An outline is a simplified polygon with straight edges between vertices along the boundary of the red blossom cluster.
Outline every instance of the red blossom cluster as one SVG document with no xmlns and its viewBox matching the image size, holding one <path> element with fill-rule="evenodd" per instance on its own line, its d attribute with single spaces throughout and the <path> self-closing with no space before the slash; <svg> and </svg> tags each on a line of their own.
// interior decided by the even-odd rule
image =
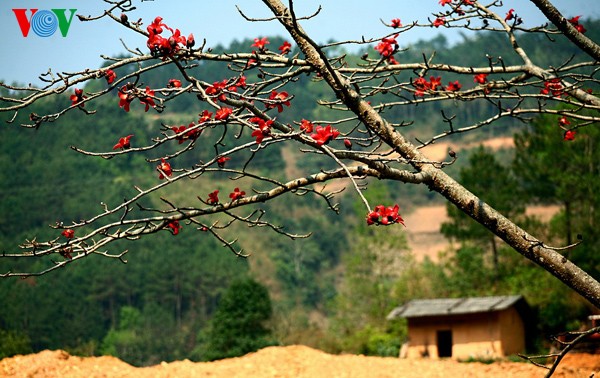
<svg viewBox="0 0 600 378">
<path fill-rule="evenodd" d="M 184 47 L 191 48 L 196 43 L 192 34 L 187 37 L 181 35 L 180 29 L 175 29 L 175 31 L 162 22 L 163 18 L 159 16 L 155 18 L 153 22 L 147 27 L 148 35 L 147 46 L 150 50 L 153 56 L 168 57 L 172 57 L 180 48 Z M 161 35 L 165 29 L 170 31 L 173 34 L 168 38 L 166 38 Z"/>
<path fill-rule="evenodd" d="M 399 18 L 395 18 L 391 20 L 391 27 L 394 28 L 398 28 L 402 27 L 402 24 L 400 19 Z"/>
<path fill-rule="evenodd" d="M 68 239 L 70 239 L 74 238 L 75 231 L 72 229 L 66 229 L 61 232 L 61 235 Z"/>
<path fill-rule="evenodd" d="M 562 116 L 559 120 L 558 122 L 559 126 L 562 130 L 564 130 L 563 140 L 567 141 L 571 141 L 575 139 L 576 131 L 572 130 L 573 129 L 568 129 L 568 127 L 571 123 L 566 116 Z"/>
<path fill-rule="evenodd" d="M 127 136 L 126 136 L 119 139 L 118 143 L 113 146 L 113 150 L 122 149 L 120 150 L 128 149 L 131 147 L 130 142 L 131 137 L 135 136 L 132 134 Z"/>
<path fill-rule="evenodd" d="M 302 119 L 300 127 L 300 129 L 309 134 L 313 132 L 314 127 L 313 123 L 305 119 Z"/>
<path fill-rule="evenodd" d="M 250 46 L 253 47 L 257 47 L 261 53 L 267 50 L 266 47 L 267 44 L 270 44 L 267 37 L 262 37 L 264 38 L 254 38 L 254 43 Z"/>
<path fill-rule="evenodd" d="M 482 74 L 478 74 L 474 75 L 474 82 L 482 85 L 487 83 L 487 78 L 488 74 L 480 73 Z"/>
<path fill-rule="evenodd" d="M 256 124 L 259 127 L 252 132 L 251 136 L 256 138 L 256 143 L 259 144 L 263 141 L 264 138 L 271 135 L 271 127 L 273 123 L 273 120 L 269 120 L 265 121 L 265 120 L 259 117 L 253 117 L 249 119 L 249 122 Z"/>
<path fill-rule="evenodd" d="M 225 91 L 233 92 L 237 92 L 238 87 L 245 88 L 247 84 L 246 83 L 246 76 L 241 76 L 236 78 L 230 79 L 223 79 L 222 81 L 216 82 L 209 86 L 205 88 L 205 93 L 211 97 L 215 97 L 222 102 L 226 100 L 226 95 Z"/>
<path fill-rule="evenodd" d="M 203 112 L 199 114 L 199 118 L 197 124 L 193 122 L 189 123 L 188 126 L 183 125 L 181 126 L 176 126 L 169 128 L 176 134 L 181 134 L 174 137 L 180 144 L 188 140 L 196 140 L 200 135 L 203 130 L 197 127 L 197 126 L 211 120 L 212 115 L 213 113 L 205 109 Z M 184 133 L 187 129 L 188 133 Z"/>
<path fill-rule="evenodd" d="M 462 86 L 459 82 L 458 80 L 457 80 L 453 82 L 449 82 L 445 89 L 448 91 L 460 91 L 460 90 Z"/>
<path fill-rule="evenodd" d="M 172 176 L 172 168 L 170 164 L 171 163 L 166 162 L 164 158 L 161 158 L 161 162 L 156 168 L 159 172 L 159 179 L 164 179 L 166 175 L 168 177 Z"/>
<path fill-rule="evenodd" d="M 102 76 L 104 76 L 108 84 L 112 84 L 117 77 L 116 73 L 113 70 L 109 69 L 105 71 L 102 71 Z"/>
<path fill-rule="evenodd" d="M 389 225 L 399 223 L 405 226 L 403 219 L 398 212 L 399 210 L 399 205 L 397 204 L 392 207 L 386 207 L 382 205 L 376 206 L 373 211 L 368 214 L 366 220 L 368 225 L 378 224 L 385 225 Z"/>
<path fill-rule="evenodd" d="M 201 113 L 199 113 L 200 118 L 198 119 L 198 123 L 201 124 L 210 120 L 212 116 L 213 113 L 207 110 L 205 110 Z"/>
<path fill-rule="evenodd" d="M 285 41 L 283 43 L 278 49 L 279 50 L 281 55 L 286 55 L 291 52 L 291 45 L 289 42 Z"/>
<path fill-rule="evenodd" d="M 177 79 L 170 79 L 167 85 L 167 88 L 180 88 L 182 85 L 181 81 Z"/>
<path fill-rule="evenodd" d="M 208 194 L 207 204 L 215 205 L 219 203 L 219 199 L 218 196 L 219 190 L 214 190 L 214 191 Z"/>
<path fill-rule="evenodd" d="M 150 106 L 154 108 L 156 105 L 153 98 L 155 91 L 151 89 L 147 86 L 145 90 L 145 92 L 146 96 L 142 97 L 140 97 L 140 102 L 145 105 L 145 112 L 147 112 Z"/>
<path fill-rule="evenodd" d="M 216 111 L 215 116 L 215 120 L 226 121 L 229 117 L 233 112 L 234 111 L 230 108 L 226 107 L 222 107 Z"/>
<path fill-rule="evenodd" d="M 564 132 L 563 139 L 566 141 L 571 141 L 575 139 L 576 132 L 573 130 L 568 130 Z"/>
<path fill-rule="evenodd" d="M 583 34 L 587 31 L 584 26 L 579 23 L 579 20 L 581 16 L 577 16 L 568 20 L 575 28 L 578 32 Z"/>
<path fill-rule="evenodd" d="M 243 198 L 246 193 L 244 192 L 246 191 L 239 191 L 241 190 L 237 187 L 236 187 L 233 192 L 229 194 L 229 198 L 233 201 Z"/>
<path fill-rule="evenodd" d="M 266 103 L 267 109 L 277 108 L 280 114 L 283 110 L 283 105 L 284 105 L 290 108 L 291 104 L 289 100 L 289 94 L 283 90 L 282 92 L 272 91 L 268 99 L 274 102 Z"/>
<path fill-rule="evenodd" d="M 119 100 L 119 107 L 124 109 L 126 112 L 130 112 L 130 104 L 135 98 L 139 98 L 140 102 L 145 105 L 145 111 L 147 112 L 150 107 L 155 108 L 156 106 L 154 99 L 155 91 L 151 89 L 147 86 L 143 94 L 140 94 L 140 90 L 134 87 L 129 83 L 122 86 L 119 90 L 118 94 Z"/>
<path fill-rule="evenodd" d="M 325 126 L 327 127 L 316 126 L 315 131 L 311 136 L 312 139 L 316 141 L 319 146 L 327 144 L 332 140 L 338 137 L 340 133 L 337 129 L 334 128 L 330 125 Z"/>
<path fill-rule="evenodd" d="M 201 129 L 197 128 L 193 128 L 196 126 L 194 122 L 192 122 L 187 126 L 184 125 L 180 126 L 174 126 L 170 129 L 176 134 L 178 134 L 175 139 L 181 144 L 188 140 L 196 140 L 201 133 Z M 184 133 L 184 132 L 189 129 L 188 133 Z"/>
<path fill-rule="evenodd" d="M 419 97 L 423 96 L 427 91 L 436 91 L 438 87 L 441 87 L 441 77 L 437 77 L 431 76 L 429 82 L 423 77 L 419 77 L 413 81 L 412 85 L 416 88 L 415 95 Z"/>
<path fill-rule="evenodd" d="M 561 97 L 564 93 L 564 88 L 563 86 L 560 78 L 554 78 L 544 82 L 544 88 L 539 92 L 542 94 L 546 95 L 550 95 L 550 94 L 555 97 Z"/>
<path fill-rule="evenodd" d="M 180 225 L 178 220 L 172 220 L 174 221 L 170 221 L 167 225 L 167 228 L 171 229 L 173 235 L 178 235 L 179 232 L 182 227 Z"/>
<path fill-rule="evenodd" d="M 519 17 L 518 18 L 517 14 L 513 12 L 515 12 L 515 10 L 511 8 L 506 14 L 505 17 L 505 21 L 507 22 L 511 20 L 514 20 L 514 25 L 518 25 L 522 24 L 523 20 Z"/>
<path fill-rule="evenodd" d="M 229 157 L 220 157 L 217 159 L 217 163 L 220 168 L 224 168 L 227 161 L 231 160 L 231 158 Z"/>
<path fill-rule="evenodd" d="M 446 22 L 444 17 L 437 17 L 433 22 L 433 26 L 437 28 L 444 25 Z"/>
<path fill-rule="evenodd" d="M 377 44 L 374 48 L 383 58 L 387 59 L 390 64 L 397 64 L 397 62 L 393 55 L 397 51 L 399 46 L 396 40 L 399 34 L 395 34 L 392 36 L 383 38 L 380 43 Z"/>
<path fill-rule="evenodd" d="M 70 96 L 70 100 L 72 101 L 72 106 L 79 105 L 77 106 L 84 107 L 85 103 L 83 103 L 84 99 L 86 99 L 86 98 L 83 94 L 83 90 L 81 89 L 75 88 L 74 90 L 74 94 Z"/>
</svg>

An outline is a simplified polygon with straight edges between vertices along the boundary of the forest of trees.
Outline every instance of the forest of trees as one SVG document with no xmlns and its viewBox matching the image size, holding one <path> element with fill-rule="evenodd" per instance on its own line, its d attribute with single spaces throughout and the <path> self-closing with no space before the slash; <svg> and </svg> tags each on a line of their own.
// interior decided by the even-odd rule
<svg viewBox="0 0 600 378">
<path fill-rule="evenodd" d="M 421 298 L 523 294 L 536 313 L 538 327 L 532 350 L 546 348 L 549 335 L 580 328 L 592 306 L 552 276 L 519 255 L 484 228 L 449 205 L 449 221 L 440 230 L 456 248 L 442 252 L 440 260 L 417 262 L 409 249 L 403 228 L 366 227 L 363 208 L 357 197 L 345 192 L 337 195 L 341 213 L 314 209 L 310 196 L 265 202 L 273 223 L 310 237 L 291 240 L 276 233 L 253 230 L 235 223 L 232 227 L 243 249 L 252 251 L 250 258 L 238 258 L 222 247 L 218 240 L 184 225 L 177 235 L 159 233 L 133 241 L 120 240 L 110 246 L 114 250 L 136 249 L 122 260 L 93 256 L 44 276 L 0 280 L 0 357 L 58 347 L 80 355 L 112 354 L 138 366 L 179 359 L 210 360 L 242 354 L 266 345 L 302 343 L 333 352 L 397 355 L 407 325 L 384 320 L 392 308 L 410 299 Z M 115 95 L 96 100 L 93 119 L 78 111 L 61 116 L 61 123 L 37 129 L 0 128 L 0 214 L 0 250 L 6 251 L 30 238 L 52 239 L 57 231 L 46 226 L 58 219 L 88 219 L 103 209 L 98 199 L 113 206 L 156 179 L 156 164 L 148 164 L 143 154 L 129 154 L 113 159 L 83 159 L 70 145 L 97 152 L 117 135 L 133 133 L 135 140 L 150 141 L 160 123 L 185 124 L 203 110 L 193 96 L 177 97 L 158 120 L 145 112 L 116 112 Z M 600 280 L 599 205 L 599 130 L 590 126 L 577 131 L 577 139 L 566 143 L 554 117 L 540 115 L 527 124 L 509 118 L 479 132 L 455 136 L 450 140 L 458 145 L 495 136 L 514 136 L 515 148 L 496 155 L 481 147 L 460 153 L 455 164 L 447 168 L 466 187 L 522 226 L 556 245 L 567 245 L 583 238 L 583 247 L 566 251 L 566 256 L 596 278 Z M 450 46 L 443 36 L 411 45 L 402 58 L 413 61 L 434 51 L 441 62 L 450 57 L 459 65 L 476 65 L 488 48 L 511 64 L 511 47 L 504 35 L 484 33 Z M 308 173 L 332 163 L 318 155 L 301 160 L 282 144 L 273 144 L 252 161 L 271 177 L 285 179 L 288 171 Z M 394 182 L 374 181 L 364 195 L 375 204 L 401 201 L 404 214 L 422 205 L 443 202 L 424 186 L 400 185 Z M 331 111 L 318 106 L 310 99 L 332 99 L 321 83 L 299 76 L 292 106 L 277 117 L 281 123 L 304 119 L 327 119 Z M 534 60 L 538 55 L 556 66 L 570 59 L 572 64 L 584 59 L 564 38 L 549 41 L 543 34 L 523 35 L 520 42 Z M 161 192 L 172 201 L 200 196 L 219 188 L 226 197 L 227 189 L 238 184 L 222 173 L 210 182 L 178 182 Z M 436 135 L 447 125 L 435 117 L 446 104 L 434 102 L 414 108 L 391 108 L 384 114 L 391 119 L 410 118 Z M 0 273 L 15 270 L 41 271 L 49 260 L 0 259 Z M 547 224 L 524 214 L 530 204 L 558 204 L 562 210 Z M 196 70 L 208 83 L 230 76 L 225 65 L 205 60 Z M 464 124 L 476 122 L 493 104 L 458 104 Z M 174 65 L 144 73 L 144 83 L 151 86 L 179 76 Z M 44 114 L 69 104 L 68 95 L 36 102 L 30 112 Z M 214 150 L 197 148 L 181 156 L 180 165 L 213 158 Z M 251 51 L 252 40 L 245 40 L 213 51 Z M 585 20 L 589 38 L 600 41 L 600 21 Z M 360 61 L 363 53 L 374 54 L 371 46 L 346 57 L 349 61 Z M 161 207 L 160 197 L 142 204 L 148 208 Z M 86 91 L 96 90 L 106 84 L 99 81 L 89 83 Z M 176 146 L 164 146 L 165 155 L 177 153 Z M 232 168 L 243 166 L 245 159 L 229 162 Z M 278 47 L 284 39 L 272 36 L 271 44 Z M 227 134 L 223 144 L 233 143 L 235 135 Z M 396 115 L 409 109 L 413 114 Z M 239 345 L 226 344 L 234 338 Z M 444 80 L 455 80 L 451 73 Z"/>
</svg>

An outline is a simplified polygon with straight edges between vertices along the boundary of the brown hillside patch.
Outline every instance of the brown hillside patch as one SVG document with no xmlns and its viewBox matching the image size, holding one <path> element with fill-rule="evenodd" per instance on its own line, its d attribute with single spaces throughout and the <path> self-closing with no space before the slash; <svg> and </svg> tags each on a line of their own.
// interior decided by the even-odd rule
<svg viewBox="0 0 600 378">
<path fill-rule="evenodd" d="M 450 245 L 447 239 L 444 238 L 440 231 L 442 223 L 448 221 L 447 211 L 445 205 L 437 205 L 416 208 L 413 212 L 402 215 L 405 220 L 407 237 L 409 246 L 417 261 L 422 261 L 427 256 L 433 261 L 437 261 L 439 252 L 445 250 Z M 553 215 L 560 211 L 560 206 L 551 205 L 553 206 L 531 206 L 526 209 L 526 214 L 537 217 L 542 221 L 549 221 Z"/>
<path fill-rule="evenodd" d="M 490 364 L 472 363 L 461 363 L 451 360 L 409 360 L 390 357 L 368 357 L 361 355 L 331 355 L 308 347 L 307 346 L 269 347 L 242 357 L 206 363 L 195 363 L 188 360 L 165 363 L 151 367 L 137 368 L 127 364 L 114 357 L 98 357 L 84 358 L 72 356 L 63 351 L 44 351 L 37 354 L 7 358 L 0 361 L 0 377 L 74 378 L 127 377 L 179 378 L 194 377 L 222 377 L 295 378 L 308 377 L 312 378 L 349 377 L 361 378 L 382 377 L 424 378 L 431 377 L 471 377 L 536 378 L 544 376 L 546 370 L 526 363 L 499 362 Z M 588 377 L 600 368 L 600 355 L 569 354 L 553 377 L 560 378 Z"/>
</svg>

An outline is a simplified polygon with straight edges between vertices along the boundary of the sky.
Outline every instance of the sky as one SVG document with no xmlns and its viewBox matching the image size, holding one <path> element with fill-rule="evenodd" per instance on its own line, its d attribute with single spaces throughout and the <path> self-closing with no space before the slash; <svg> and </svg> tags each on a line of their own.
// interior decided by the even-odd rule
<svg viewBox="0 0 600 378">
<path fill-rule="evenodd" d="M 38 84 L 37 76 L 51 68 L 53 72 L 70 72 L 99 67 L 102 63 L 101 55 L 114 56 L 125 52 L 124 44 L 131 48 L 139 48 L 146 53 L 145 40 L 141 35 L 122 28 L 112 20 L 104 19 L 93 22 L 81 22 L 75 16 L 64 38 L 59 30 L 47 37 L 41 37 L 31 28 L 27 37 L 23 36 L 13 9 L 27 9 L 26 16 L 30 18 L 30 9 L 46 10 L 57 9 L 76 9 L 76 14 L 99 16 L 108 4 L 100 0 L 22 0 L 16 1 L 2 0 L 0 4 L 0 30 L 2 50 L 0 57 L 0 81 Z M 226 45 L 235 40 L 266 36 L 287 36 L 286 32 L 276 21 L 266 22 L 248 22 L 238 12 L 236 5 L 250 18 L 265 18 L 270 16 L 268 8 L 259 0 L 133 0 L 136 10 L 128 15 L 130 20 L 142 19 L 146 26 L 157 16 L 161 16 L 167 25 L 180 29 L 183 35 L 193 33 L 198 44 L 205 38 L 208 46 Z M 400 18 L 405 25 L 413 21 L 426 22 L 431 13 L 443 10 L 436 0 L 296 0 L 294 4 L 297 16 L 313 14 L 321 4 L 322 9 L 319 15 L 313 19 L 302 21 L 302 25 L 310 36 L 320 44 L 330 40 L 357 40 L 384 35 L 390 31 L 380 20 L 388 22 L 393 18 Z M 582 15 L 582 21 L 586 18 L 600 18 L 600 0 L 553 0 L 554 5 L 567 17 Z M 442 33 L 453 43 L 462 39 L 457 29 L 418 28 L 403 34 L 399 39 L 401 47 L 423 39 L 429 39 Z M 545 20 L 542 14 L 528 0 L 504 0 L 503 13 L 512 7 L 524 21 L 525 26 L 541 25 Z M 278 46 L 270 46 L 274 51 Z"/>
</svg>

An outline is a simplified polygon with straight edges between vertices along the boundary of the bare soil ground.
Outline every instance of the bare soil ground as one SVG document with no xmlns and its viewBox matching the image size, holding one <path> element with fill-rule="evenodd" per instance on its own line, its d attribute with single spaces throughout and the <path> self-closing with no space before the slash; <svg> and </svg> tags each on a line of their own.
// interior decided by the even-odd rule
<svg viewBox="0 0 600 378">
<path fill-rule="evenodd" d="M 172 362 L 144 368 L 136 368 L 114 357 L 98 357 L 84 358 L 72 356 L 63 351 L 45 351 L 35 354 L 7 358 L 0 361 L 0 377 L 72 378 L 129 377 L 183 378 L 192 377 L 236 377 L 241 378 L 254 377 L 263 378 L 308 377 L 312 378 L 351 377 L 392 377 L 415 378 L 442 377 L 533 378 L 544 377 L 546 370 L 526 363 L 498 362 L 490 364 L 474 363 L 462 363 L 451 360 L 410 360 L 394 358 L 370 357 L 359 355 L 332 355 L 304 346 L 297 346 L 269 347 L 242 357 L 206 363 L 195 363 L 188 360 Z M 578 354 L 572 353 L 566 357 L 553 377 L 560 378 L 589 377 L 600 370 L 600 355 Z"/>
</svg>

